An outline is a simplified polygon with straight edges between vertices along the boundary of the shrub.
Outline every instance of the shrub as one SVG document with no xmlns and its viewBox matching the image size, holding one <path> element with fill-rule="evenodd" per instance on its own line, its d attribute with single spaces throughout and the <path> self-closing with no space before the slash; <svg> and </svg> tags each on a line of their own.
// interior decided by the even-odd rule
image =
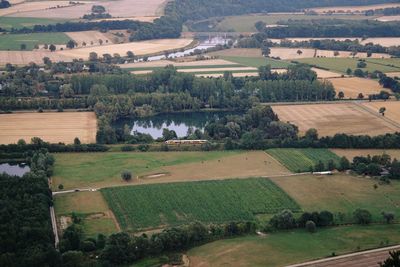
<svg viewBox="0 0 400 267">
<path fill-rule="evenodd" d="M 121 147 L 121 151 L 125 152 L 134 151 L 135 149 L 135 147 L 127 145 Z"/>
<path fill-rule="evenodd" d="M 59 184 L 58 187 L 59 190 L 63 190 L 64 188 L 63 184 Z"/>
<path fill-rule="evenodd" d="M 125 181 L 130 181 L 132 178 L 132 173 L 129 171 L 123 171 L 121 174 L 121 178 Z"/>
<path fill-rule="evenodd" d="M 393 222 L 395 217 L 394 213 L 390 212 L 382 212 L 382 215 L 386 222 L 386 223 L 390 224 L 389 223 Z"/>
<path fill-rule="evenodd" d="M 306 222 L 305 227 L 308 232 L 312 233 L 316 232 L 317 226 L 316 228 L 316 224 L 312 221 L 311 220 Z"/>
<path fill-rule="evenodd" d="M 296 222 L 292 212 L 289 210 L 284 210 L 281 212 L 273 216 L 270 221 L 270 225 L 276 229 L 291 229 L 296 227 Z"/>
</svg>

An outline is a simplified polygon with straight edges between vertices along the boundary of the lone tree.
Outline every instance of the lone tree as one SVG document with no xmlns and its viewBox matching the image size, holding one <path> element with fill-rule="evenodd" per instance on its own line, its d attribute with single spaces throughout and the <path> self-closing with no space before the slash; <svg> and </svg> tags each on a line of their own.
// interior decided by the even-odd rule
<svg viewBox="0 0 400 267">
<path fill-rule="evenodd" d="M 80 145 L 81 143 L 80 139 L 77 137 L 75 137 L 74 140 L 74 145 Z"/>
<path fill-rule="evenodd" d="M 394 213 L 390 212 L 382 212 L 382 215 L 385 220 L 387 224 L 389 224 L 393 222 L 395 217 Z"/>
<path fill-rule="evenodd" d="M 341 90 L 338 94 L 338 98 L 341 99 L 343 99 L 345 96 L 344 92 L 342 91 Z"/>
<path fill-rule="evenodd" d="M 297 54 L 300 56 L 303 52 L 301 50 L 297 50 Z"/>
<path fill-rule="evenodd" d="M 356 222 L 358 224 L 366 225 L 371 223 L 372 219 L 372 215 L 371 214 L 368 210 L 362 209 L 358 209 L 354 211 L 353 215 Z"/>
<path fill-rule="evenodd" d="M 121 177 L 123 180 L 128 182 L 129 181 L 132 179 L 132 173 L 129 171 L 124 171 L 121 173 Z"/>
<path fill-rule="evenodd" d="M 386 108 L 385 107 L 381 107 L 379 110 L 379 112 L 382 116 L 386 116 L 385 115 Z"/>
<path fill-rule="evenodd" d="M 399 267 L 400 265 L 400 251 L 392 251 L 388 253 L 390 254 L 389 258 L 386 259 L 383 263 L 379 263 L 379 266 L 382 267 Z"/>
<path fill-rule="evenodd" d="M 26 43 L 25 45 L 24 43 L 20 45 L 20 50 L 26 50 L 27 48 Z"/>
<path fill-rule="evenodd" d="M 52 45 L 49 45 L 49 49 L 52 53 L 53 52 L 56 50 L 56 46 L 54 44 L 50 44 Z"/>
<path fill-rule="evenodd" d="M 73 40 L 69 40 L 66 45 L 67 48 L 73 49 L 76 45 L 76 44 Z"/>
</svg>

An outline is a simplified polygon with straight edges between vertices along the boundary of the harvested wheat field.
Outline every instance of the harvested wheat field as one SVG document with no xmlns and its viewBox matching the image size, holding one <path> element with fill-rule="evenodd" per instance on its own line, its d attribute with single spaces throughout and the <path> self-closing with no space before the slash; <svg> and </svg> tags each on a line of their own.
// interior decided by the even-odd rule
<svg viewBox="0 0 400 267">
<path fill-rule="evenodd" d="M 132 20 L 144 22 L 152 22 L 156 19 L 160 17 L 158 16 L 136 16 L 132 17 L 116 17 L 112 18 L 100 19 L 92 20 L 97 22 L 102 21 L 115 21 Z"/>
<path fill-rule="evenodd" d="M 388 72 L 390 73 L 385 73 L 386 75 L 393 78 L 396 77 L 400 77 L 400 72 Z"/>
<path fill-rule="evenodd" d="M 218 159 L 192 163 L 169 166 L 162 168 L 162 172 L 169 174 L 165 176 L 159 176 L 150 174 L 140 179 L 139 183 L 152 183 L 186 181 L 209 180 L 232 178 L 240 178 L 266 176 L 273 176 L 290 174 L 290 172 L 270 155 L 262 151 L 253 151 L 225 157 Z"/>
<path fill-rule="evenodd" d="M 371 43 L 378 44 L 385 47 L 394 46 L 400 45 L 400 37 L 382 37 L 368 38 L 364 40 L 360 38 L 351 37 L 326 37 L 324 38 L 290 38 L 284 39 L 291 41 L 295 42 L 295 41 L 299 42 L 313 40 L 325 40 L 329 39 L 339 41 L 352 40 L 350 41 L 359 40 L 360 44 L 364 44 Z M 281 39 L 268 39 L 271 41 L 275 43 L 279 43 L 283 40 Z M 367 53 L 359 53 L 359 54 L 363 55 Z M 296 48 L 291 48 L 294 49 Z"/>
<path fill-rule="evenodd" d="M 361 134 L 372 135 L 370 136 L 388 133 L 392 133 L 400 130 L 400 126 L 399 126 L 381 118 L 381 116 L 372 112 L 362 105 L 355 103 L 333 103 L 331 104 L 317 104 L 295 105 L 276 105 L 272 106 L 273 110 L 277 113 L 281 121 L 293 123 L 298 126 L 301 134 L 304 134 L 308 129 L 313 128 L 317 129 L 320 136 L 331 136 L 337 133 L 342 133 L 358 135 Z"/>
<path fill-rule="evenodd" d="M 26 2 L 11 6 L 11 7 L 3 9 L 0 9 L 0 16 L 8 16 L 23 17 L 23 15 L 27 12 L 33 12 L 37 11 L 41 12 L 45 11 L 54 12 L 57 10 L 63 11 L 63 10 L 67 9 L 67 7 L 71 8 L 75 4 L 72 4 L 68 1 L 39 1 L 37 2 Z M 79 5 L 78 8 L 82 8 L 82 5 Z M 59 6 L 58 8 L 56 7 Z M 54 17 L 57 18 L 59 17 Z"/>
<path fill-rule="evenodd" d="M 129 51 L 133 51 L 137 55 L 142 55 L 159 53 L 164 51 L 177 49 L 185 47 L 192 43 L 193 39 L 157 39 L 159 40 L 154 40 L 135 42 L 119 44 L 106 45 L 73 49 L 69 50 L 59 51 L 56 52 L 57 54 L 72 58 L 77 58 L 88 59 L 90 53 L 94 52 L 100 55 L 107 53 L 112 55 L 118 53 L 121 55 L 125 55 Z"/>
<path fill-rule="evenodd" d="M 348 78 L 333 78 L 327 79 L 334 85 L 336 92 L 343 91 L 345 98 L 357 99 L 359 94 L 362 93 L 366 99 L 370 94 L 376 94 L 385 89 L 382 88 L 376 80 L 360 78 L 356 77 L 352 77 Z"/>
<path fill-rule="evenodd" d="M 313 71 L 317 73 L 317 77 L 322 79 L 331 78 L 337 78 L 342 77 L 342 74 L 337 73 L 330 71 L 325 70 L 317 68 L 311 68 Z"/>
<path fill-rule="evenodd" d="M 258 72 L 241 72 L 239 73 L 232 73 L 232 76 L 235 77 L 257 77 L 259 76 Z M 195 74 L 196 77 L 200 77 L 215 78 L 223 77 L 224 73 L 214 73 L 212 74 Z"/>
<path fill-rule="evenodd" d="M 256 71 L 257 69 L 258 68 L 250 67 L 219 67 L 215 68 L 196 68 L 184 69 L 180 69 L 177 71 L 182 72 L 190 73 L 197 72 L 211 72 L 218 71 L 222 72 L 229 71 Z"/>
<path fill-rule="evenodd" d="M 335 51 L 331 50 L 317 50 L 316 57 L 332 57 L 347 58 L 351 58 L 353 57 L 352 52 L 348 51 L 337 51 L 339 54 L 335 56 Z M 378 58 L 378 59 L 383 58 L 389 58 L 392 57 L 388 54 L 380 53 L 371 53 L 373 54 L 369 57 L 368 57 L 367 53 L 363 52 L 360 52 L 355 55 L 356 58 Z"/>
<path fill-rule="evenodd" d="M 43 64 L 43 57 L 48 57 L 54 62 L 59 62 L 63 61 L 66 62 L 70 61 L 74 58 L 59 54 L 56 52 L 51 52 L 47 51 L 0 51 L 0 65 L 4 65 L 10 63 L 16 65 L 26 65 L 32 62 L 39 64 Z"/>
<path fill-rule="evenodd" d="M 367 107 L 369 109 L 374 113 L 379 115 L 379 110 L 381 107 L 385 107 L 386 109 L 385 115 L 385 119 L 388 119 L 399 125 L 400 125 L 400 101 L 385 101 L 387 102 L 380 101 L 376 101 L 378 102 L 373 102 L 363 103 L 363 106 Z"/>
<path fill-rule="evenodd" d="M 337 13 L 358 13 L 370 10 L 380 9 L 392 7 L 400 7 L 400 3 L 390 3 L 386 4 L 367 5 L 359 6 L 346 6 L 326 7 L 314 8 L 308 9 L 314 11 L 318 13 L 332 13 L 330 12 Z"/>
<path fill-rule="evenodd" d="M 162 14 L 162 10 L 163 4 L 166 0 L 121 0 L 115 1 L 111 0 L 107 1 L 101 1 L 85 2 L 91 4 L 85 5 L 78 5 L 64 8 L 60 8 L 49 10 L 42 10 L 32 9 L 36 11 L 21 12 L 17 14 L 13 14 L 13 16 L 24 17 L 49 18 L 59 18 L 76 19 L 80 18 L 85 14 L 90 13 L 91 7 L 93 5 L 101 5 L 105 7 L 108 13 L 115 17 L 134 17 L 157 16 Z"/>
<path fill-rule="evenodd" d="M 63 142 L 66 143 L 73 143 L 74 138 L 78 137 L 82 143 L 94 143 L 97 129 L 97 124 L 95 114 L 92 112 L 66 112 L 60 113 L 53 112 L 49 113 L 26 113 L 4 114 L 0 115 L 0 144 L 5 144 L 16 143 L 19 139 L 23 139 L 28 142 L 30 141 L 32 137 L 39 137 L 45 141 L 53 143 Z"/>
<path fill-rule="evenodd" d="M 82 31 L 78 32 L 66 32 L 66 34 L 78 44 L 78 47 L 82 47 L 82 43 L 85 42 L 87 46 L 100 45 L 99 40 L 103 40 L 103 44 L 112 44 L 113 42 L 107 35 L 101 32 L 97 31 Z"/>
<path fill-rule="evenodd" d="M 331 149 L 331 151 L 341 157 L 344 156 L 348 158 L 351 161 L 354 157 L 359 156 L 365 156 L 372 155 L 370 156 L 386 154 L 390 155 L 393 159 L 395 158 L 400 159 L 400 149 Z"/>
<path fill-rule="evenodd" d="M 274 47 L 269 50 L 271 50 L 270 57 L 279 57 L 279 58 L 284 60 L 289 59 L 311 58 L 315 57 L 316 51 L 315 49 L 311 49 L 293 48 L 284 48 Z M 297 51 L 301 51 L 301 53 L 299 52 Z"/>
</svg>

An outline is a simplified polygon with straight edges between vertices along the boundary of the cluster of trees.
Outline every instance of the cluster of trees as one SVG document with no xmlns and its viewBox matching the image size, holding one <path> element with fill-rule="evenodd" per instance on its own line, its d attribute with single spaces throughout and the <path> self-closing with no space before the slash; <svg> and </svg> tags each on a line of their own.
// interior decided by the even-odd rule
<svg viewBox="0 0 400 267">
<path fill-rule="evenodd" d="M 365 11 L 365 15 L 368 16 L 382 15 L 387 16 L 392 16 L 400 14 L 400 7 L 389 7 L 387 8 L 373 9 Z"/>
<path fill-rule="evenodd" d="M 384 74 L 381 74 L 379 77 L 379 84 L 385 88 L 387 88 L 391 90 L 395 93 L 400 93 L 400 84 L 399 80 L 388 76 Z"/>
<path fill-rule="evenodd" d="M 0 249 L 0 266 L 55 266 L 55 262 L 57 257 L 57 252 L 54 247 L 54 238 L 51 224 L 49 208 L 52 204 L 52 196 L 48 186 L 48 176 L 52 174 L 52 169 L 54 162 L 54 158 L 45 149 L 41 149 L 34 152 L 30 158 L 28 159 L 31 171 L 22 177 L 12 176 L 5 174 L 0 174 L 0 197 L 2 204 L 0 211 Z"/>
<path fill-rule="evenodd" d="M 327 37 L 396 37 L 400 36 L 400 23 L 396 22 L 382 22 L 366 20 L 365 21 L 361 21 L 333 19 L 319 19 L 317 20 L 290 20 L 286 22 L 286 27 L 276 27 L 264 28 L 262 32 L 265 38 L 279 38 L 302 37 L 320 38 Z"/>
<path fill-rule="evenodd" d="M 400 162 L 396 159 L 391 160 L 390 155 L 384 154 L 382 155 L 376 155 L 371 157 L 370 155 L 366 156 L 367 157 L 361 156 L 354 157 L 351 167 L 352 170 L 361 175 L 378 176 L 384 176 L 390 179 L 400 179 Z"/>
<path fill-rule="evenodd" d="M 108 13 L 106 13 L 106 10 L 104 6 L 98 5 L 93 5 L 91 9 L 91 13 L 90 14 L 86 14 L 81 18 L 89 20 L 98 19 L 102 19 L 111 18 L 112 16 Z"/>
<path fill-rule="evenodd" d="M 284 210 L 279 213 L 273 216 L 270 220 L 265 230 L 267 231 L 272 230 L 284 230 L 298 228 L 305 228 L 311 232 L 315 232 L 317 227 L 325 227 L 330 226 L 334 224 L 334 216 L 331 212 L 327 211 L 315 212 L 309 213 L 311 212 L 304 212 L 297 220 L 293 215 L 292 211 L 288 210 Z"/>
<path fill-rule="evenodd" d="M 133 236 L 124 232 L 113 234 L 108 237 L 99 234 L 97 238 L 84 238 L 80 223 L 80 219 L 77 215 L 73 214 L 73 224 L 66 229 L 60 242 L 61 261 L 64 266 L 77 266 L 75 265 L 68 265 L 74 262 L 88 265 L 98 263 L 108 266 L 128 265 L 143 258 L 150 257 L 154 257 L 178 252 L 209 242 L 223 238 L 255 233 L 256 226 L 254 222 L 232 222 L 224 224 L 219 224 L 205 225 L 199 222 L 195 222 L 190 224 L 172 228 L 168 228 L 159 233 L 155 233 L 150 236 L 143 234 L 139 236 Z M 98 256 L 98 261 L 94 259 L 93 255 Z"/>
<path fill-rule="evenodd" d="M 10 1 L 5 0 L 1 0 L 0 3 L 0 9 L 2 9 L 10 7 L 12 5 L 8 2 Z"/>
</svg>

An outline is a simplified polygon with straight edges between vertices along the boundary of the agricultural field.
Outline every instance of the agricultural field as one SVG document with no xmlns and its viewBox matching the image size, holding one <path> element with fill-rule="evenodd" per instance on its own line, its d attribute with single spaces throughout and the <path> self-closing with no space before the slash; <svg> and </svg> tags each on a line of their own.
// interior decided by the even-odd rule
<svg viewBox="0 0 400 267">
<path fill-rule="evenodd" d="M 332 71 L 341 73 L 345 74 L 347 69 L 349 68 L 353 70 L 357 69 L 358 59 L 348 58 L 301 58 L 296 60 L 301 63 L 305 63 L 314 66 Z M 371 62 L 370 59 L 366 59 L 367 67 L 362 69 L 365 71 L 373 72 L 377 70 L 385 73 L 388 72 L 396 72 L 400 70 L 399 67 L 392 66 L 391 59 L 377 59 Z"/>
<path fill-rule="evenodd" d="M 117 65 L 123 68 L 132 71 L 149 70 L 153 70 L 165 67 L 169 65 L 172 65 L 178 69 L 189 68 L 208 68 L 216 66 L 219 67 L 242 67 L 244 66 L 226 60 L 218 59 L 212 59 L 208 60 L 189 61 L 183 62 L 177 62 L 170 60 L 160 60 L 154 61 L 142 62 L 123 64 Z"/>
<path fill-rule="evenodd" d="M 334 252 L 338 255 L 356 251 L 358 246 L 360 250 L 376 248 L 382 244 L 392 245 L 400 243 L 400 238 L 397 225 L 373 225 L 369 226 L 348 226 L 320 229 L 315 233 L 311 234 L 303 230 L 297 230 L 271 233 L 265 236 L 249 236 L 237 238 L 221 240 L 200 246 L 189 250 L 187 254 L 190 260 L 190 266 L 202 266 L 206 267 L 219 266 L 240 266 L 269 267 L 284 266 L 316 259 L 328 257 Z"/>
<path fill-rule="evenodd" d="M 257 58 L 262 57 L 261 49 L 257 48 L 231 48 L 233 49 L 228 49 L 212 52 L 211 52 L 206 55 L 212 56 L 227 57 L 225 56 L 232 57 L 244 57 Z"/>
<path fill-rule="evenodd" d="M 399 101 L 395 101 L 391 102 L 388 101 L 384 102 L 370 102 L 361 104 L 363 105 L 363 106 L 368 108 L 372 113 L 378 114 L 381 107 L 385 107 L 386 109 L 385 114 L 385 118 L 386 120 L 390 120 L 393 124 L 398 125 L 400 125 L 400 103 Z"/>
<path fill-rule="evenodd" d="M 71 39 L 75 41 L 78 45 L 78 47 L 82 47 L 82 43 L 85 42 L 87 46 L 100 45 L 99 40 L 102 40 L 104 44 L 112 44 L 113 40 L 107 35 L 101 32 L 97 31 L 82 31 L 78 32 L 66 32 L 66 35 Z"/>
<path fill-rule="evenodd" d="M 327 149 L 319 149 L 307 148 L 303 149 L 279 148 L 277 149 L 268 149 L 266 152 L 276 159 L 283 165 L 291 171 L 299 173 L 304 172 L 309 172 L 319 161 L 323 162 L 326 167 L 328 163 L 332 159 L 337 165 L 339 162 L 339 157 Z"/>
<path fill-rule="evenodd" d="M 77 19 L 81 18 L 85 14 L 90 13 L 92 2 L 86 3 L 83 1 L 79 1 L 80 5 L 71 5 L 66 1 L 41 1 L 43 2 L 24 3 L 20 5 L 5 9 L 10 11 L 3 11 L 0 14 L 12 16 L 24 17 L 47 18 L 54 18 Z M 162 9 L 164 0 L 119 0 L 121 1 L 104 0 L 96 3 L 105 7 L 109 14 L 115 17 L 135 17 L 158 16 L 162 14 Z M 48 9 L 49 7 L 53 7 L 58 5 L 63 6 L 62 8 Z"/>
<path fill-rule="evenodd" d="M 276 47 L 272 47 L 270 56 L 272 57 L 279 58 L 283 60 L 297 59 L 322 58 L 335 58 L 344 59 L 349 58 L 354 59 L 353 55 L 348 51 L 338 51 L 339 55 L 335 56 L 335 51 L 331 50 L 320 50 L 309 48 L 294 48 Z M 381 59 L 390 58 L 390 55 L 386 54 L 376 53 L 371 54 L 371 58 Z M 366 53 L 362 53 L 360 52 L 354 57 L 359 58 L 368 58 Z"/>
<path fill-rule="evenodd" d="M 237 16 L 232 16 L 226 17 L 213 28 L 218 31 L 225 32 L 229 31 L 244 32 L 257 32 L 255 26 L 255 22 L 262 21 L 268 25 L 274 25 L 280 22 L 290 20 L 309 20 L 322 19 L 327 18 L 327 16 L 322 15 L 324 16 L 307 15 L 299 13 L 295 13 L 291 14 L 289 13 L 277 14 L 271 13 L 266 15 L 262 14 L 256 14 Z M 328 17 L 330 19 L 353 19 L 357 20 L 360 19 L 365 19 L 365 16 L 355 15 L 333 15 Z"/>
<path fill-rule="evenodd" d="M 370 155 L 370 156 L 386 154 L 390 155 L 392 159 L 396 158 L 400 160 L 400 150 L 396 149 L 331 149 L 331 151 L 341 157 L 344 156 L 350 160 L 351 162 L 354 157 L 359 156 L 366 156 Z"/>
<path fill-rule="evenodd" d="M 341 91 L 344 93 L 344 98 L 357 99 L 359 94 L 362 93 L 366 99 L 368 95 L 377 94 L 382 90 L 386 91 L 388 90 L 381 87 L 377 80 L 367 79 L 355 77 L 350 77 L 348 78 L 331 78 L 326 80 L 330 81 L 333 85 L 337 93 Z"/>
<path fill-rule="evenodd" d="M 110 210 L 101 193 L 98 191 L 96 192 L 80 192 L 56 195 L 54 198 L 54 203 L 56 215 L 58 221 L 58 225 L 64 227 L 66 226 L 65 222 L 69 222 L 73 213 L 81 218 L 84 232 L 88 236 L 96 236 L 99 232 L 108 235 L 116 232 L 120 230 L 119 226 L 111 210 Z"/>
<path fill-rule="evenodd" d="M 70 6 L 75 6 L 68 1 L 38 1 L 36 2 L 26 2 L 11 6 L 10 8 L 0 9 L 0 17 L 4 16 L 27 17 L 32 17 L 39 18 L 42 16 L 25 16 L 27 13 L 44 12 L 46 11 L 55 12 L 59 10 L 64 10 Z M 56 16 L 52 18 L 64 18 L 61 16 Z M 81 5 L 75 7 L 78 7 L 82 9 Z M 59 6 L 59 8 L 56 7 Z"/>
<path fill-rule="evenodd" d="M 61 55 L 55 52 L 52 53 L 48 51 L 38 50 L 33 51 L 0 51 L 0 66 L 4 66 L 8 63 L 15 65 L 27 65 L 32 62 L 38 64 L 43 64 L 43 57 L 47 57 L 53 62 L 60 62 L 62 61 L 67 62 L 71 62 L 74 58 Z"/>
<path fill-rule="evenodd" d="M 263 57 L 262 56 L 258 57 L 251 57 L 231 56 L 221 56 L 221 58 L 226 60 L 240 64 L 257 68 L 261 66 L 263 66 L 270 65 L 272 69 L 282 69 L 287 68 L 290 64 L 284 61 L 277 60 Z"/>
<path fill-rule="evenodd" d="M 169 50 L 173 50 L 183 48 L 191 44 L 193 40 L 191 39 L 157 39 L 159 40 L 154 40 L 134 42 L 119 44 L 104 45 L 100 46 L 92 47 L 87 47 L 68 50 L 61 51 L 57 51 L 56 53 L 67 57 L 88 59 L 90 53 L 94 52 L 100 55 L 107 53 L 112 55 L 116 53 L 121 55 L 125 55 L 129 51 L 134 51 L 135 55 L 145 55 L 158 53 Z"/>
<path fill-rule="evenodd" d="M 321 79 L 333 78 L 337 78 L 342 77 L 342 74 L 341 74 L 334 72 L 321 69 L 315 68 L 311 68 L 313 71 L 317 73 L 317 77 Z"/>
<path fill-rule="evenodd" d="M 132 172 L 135 177 L 129 184 L 141 184 L 186 181 L 193 181 L 217 179 L 224 179 L 233 177 L 242 178 L 253 176 L 260 176 L 281 175 L 290 174 L 290 172 L 269 155 L 261 151 L 250 152 L 232 151 L 215 151 L 211 152 L 162 152 L 130 153 L 116 152 L 96 153 L 76 154 L 72 153 L 62 154 L 55 154 L 56 162 L 54 170 L 53 183 L 53 190 L 57 190 L 58 184 L 63 184 L 64 189 L 105 187 L 119 185 L 126 185 L 128 182 L 123 182 L 120 176 L 122 171 L 127 170 Z M 206 168 L 207 172 L 203 172 Z"/>
<path fill-rule="evenodd" d="M 142 229 L 156 228 L 181 224 L 193 221 L 211 222 L 218 223 L 236 220 L 251 220 L 255 218 L 255 214 L 273 214 L 283 209 L 300 210 L 299 206 L 276 185 L 266 178 L 253 178 L 248 179 L 178 183 L 107 188 L 101 191 L 118 220 L 123 229 L 136 231 Z"/>
<path fill-rule="evenodd" d="M 399 45 L 400 41 L 400 37 L 376 37 L 368 38 L 364 39 L 355 37 L 322 37 L 313 38 L 310 37 L 306 38 L 286 38 L 286 40 L 295 41 L 299 41 L 299 42 L 303 41 L 314 40 L 320 40 L 333 39 L 338 41 L 353 40 L 351 41 L 358 40 L 361 44 L 365 44 L 364 45 L 368 43 L 378 44 L 385 47 L 395 46 Z M 268 39 L 271 41 L 276 43 L 280 43 L 282 39 Z M 375 57 L 380 57 L 376 55 L 378 55 L 386 57 L 389 57 L 385 54 L 379 54 L 373 53 L 372 56 Z M 366 53 L 359 53 L 358 52 L 357 57 L 366 57 Z M 343 51 L 344 55 L 345 54 L 347 53 Z"/>
<path fill-rule="evenodd" d="M 1 35 L 0 42 L 0 50 L 21 50 L 21 44 L 26 44 L 26 50 L 33 50 L 35 45 L 48 44 L 66 44 L 70 39 L 66 34 L 62 33 L 31 33 L 29 34 L 9 34 Z"/>
<path fill-rule="evenodd" d="M 320 136 L 331 136 L 337 133 L 343 133 L 357 135 L 361 134 L 376 135 L 395 132 L 400 130 L 400 127 L 396 124 L 381 117 L 378 113 L 372 112 L 361 104 L 353 103 L 334 103 L 330 104 L 317 104 L 283 105 L 273 105 L 272 108 L 278 115 L 281 121 L 293 123 L 298 126 L 301 134 L 304 134 L 308 129 L 313 128 L 317 129 Z"/>
<path fill-rule="evenodd" d="M 390 212 L 394 212 L 397 219 L 400 215 L 400 196 L 398 193 L 400 189 L 400 182 L 392 180 L 390 184 L 380 184 L 379 180 L 371 178 L 341 174 L 335 174 L 330 176 L 314 175 L 306 175 L 286 177 L 274 177 L 270 179 L 279 186 L 297 202 L 304 211 L 315 211 L 328 210 L 335 213 L 335 221 L 338 223 L 345 223 L 353 221 L 352 213 L 358 208 L 366 209 L 371 212 L 373 221 L 378 222 L 383 222 L 382 211 Z M 375 184 L 378 185 L 377 189 L 373 188 Z"/>
<path fill-rule="evenodd" d="M 54 112 L 50 113 L 25 113 L 3 114 L 0 115 L 0 144 L 5 144 L 16 143 L 20 139 L 24 139 L 27 143 L 34 137 L 39 137 L 45 141 L 53 143 L 63 142 L 68 144 L 73 143 L 75 137 L 78 137 L 82 143 L 94 143 L 96 139 L 97 121 L 94 112 L 65 112 L 59 113 Z"/>
<path fill-rule="evenodd" d="M 61 23 L 65 22 L 65 20 L 57 19 L 51 19 L 31 18 L 30 18 L 8 17 L 0 17 L 0 28 L 6 29 L 9 30 L 13 28 L 16 29 L 25 28 L 23 27 L 31 28 L 35 25 L 39 24 L 42 25 Z"/>
<path fill-rule="evenodd" d="M 346 6 L 326 7 L 312 8 L 308 9 L 311 10 L 321 14 L 324 13 L 360 13 L 369 10 L 381 9 L 393 7 L 400 7 L 400 3 L 389 3 L 385 4 L 368 5 L 360 6 Z"/>
</svg>

